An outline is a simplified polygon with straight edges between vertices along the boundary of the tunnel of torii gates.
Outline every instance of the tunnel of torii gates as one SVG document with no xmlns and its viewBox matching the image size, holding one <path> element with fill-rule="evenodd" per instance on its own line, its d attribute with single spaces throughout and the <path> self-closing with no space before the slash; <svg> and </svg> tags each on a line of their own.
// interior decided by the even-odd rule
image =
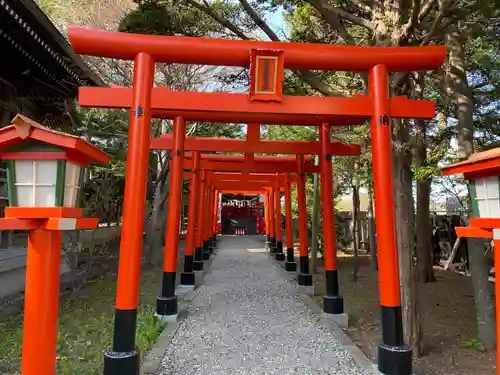
<svg viewBox="0 0 500 375">
<path fill-rule="evenodd" d="M 246 152 L 245 156 L 201 154 L 201 151 L 214 151 L 218 149 L 220 139 L 187 137 L 182 140 L 184 121 L 177 117 L 174 123 L 174 134 L 152 139 L 150 149 L 172 150 L 172 154 L 184 154 L 184 161 L 179 158 L 171 160 L 172 180 L 171 191 L 179 197 L 182 192 L 182 182 L 178 175 L 187 170 L 192 172 L 182 174 L 186 178 L 191 178 L 191 186 L 189 198 L 188 223 L 183 271 L 180 280 L 181 285 L 195 285 L 195 271 L 203 270 L 203 261 L 208 259 L 215 239 L 219 192 L 236 191 L 244 191 L 256 193 L 264 192 L 266 196 L 265 204 L 267 237 L 271 252 L 275 254 L 276 260 L 284 261 L 281 221 L 281 190 L 285 192 L 286 212 L 287 255 L 284 269 L 295 272 L 297 268 L 294 258 L 290 190 L 292 182 L 297 182 L 298 189 L 300 256 L 300 272 L 298 276 L 298 285 L 312 286 L 312 276 L 309 271 L 305 183 L 305 173 L 313 173 L 319 170 L 304 153 L 324 154 L 325 180 L 331 182 L 323 187 L 325 207 L 333 207 L 332 194 L 332 155 L 360 155 L 360 146 L 329 141 L 331 124 L 321 124 L 320 129 L 320 142 L 300 141 L 270 141 L 260 141 L 260 124 L 248 124 L 246 140 L 224 140 L 225 150 L 231 152 Z M 174 290 L 178 228 L 172 228 L 172 233 L 167 233 L 168 242 L 165 253 L 164 278 L 162 293 L 158 299 L 157 312 L 159 316 L 171 316 L 177 314 L 177 302 L 174 294 Z M 331 314 L 343 314 L 343 302 L 339 294 L 337 273 L 335 263 L 334 237 L 326 249 L 333 260 L 326 268 L 327 279 L 324 311 Z M 259 148 L 272 153 L 296 152 L 296 157 L 256 156 L 250 151 Z M 168 218 L 173 217 L 171 223 L 179 223 L 180 213 L 180 206 L 169 205 Z M 325 215 L 325 236 L 330 236 L 334 227 L 332 210 L 331 217 Z M 194 153 L 184 153 L 187 148 Z M 173 189 L 179 189 L 180 193 L 175 193 Z"/>
<path fill-rule="evenodd" d="M 130 108 L 130 118 L 123 215 L 113 348 L 104 354 L 104 373 L 108 375 L 135 375 L 139 373 L 139 353 L 135 344 L 135 332 L 143 233 L 151 117 L 174 119 L 171 186 L 181 186 L 186 121 L 201 121 L 287 125 L 355 125 L 370 120 L 378 256 L 382 335 L 382 342 L 378 349 L 378 368 L 383 374 L 410 375 L 412 371 L 412 351 L 403 339 L 395 218 L 391 139 L 391 118 L 428 119 L 434 117 L 435 103 L 431 101 L 389 96 L 389 73 L 434 70 L 442 65 L 446 56 L 446 46 L 406 47 L 371 47 L 312 44 L 143 35 L 70 27 L 68 31 L 69 41 L 78 54 L 135 61 L 132 87 L 114 87 L 106 88 L 80 87 L 79 102 L 81 106 L 107 108 Z M 251 69 L 249 93 L 196 92 L 172 91 L 165 87 L 152 87 L 156 63 L 174 63 L 242 67 Z M 284 96 L 282 86 L 284 70 L 336 70 L 368 73 L 368 95 L 359 94 L 349 97 Z M 167 229 L 166 259 L 171 266 L 177 250 L 179 223 L 173 220 Z M 329 238 L 325 237 L 325 269 L 334 271 L 335 257 L 332 228 Z M 180 189 L 171 189 L 168 212 L 180 205 Z M 333 224 L 333 206 L 324 204 L 323 216 L 331 218 L 328 225 Z M 321 169 L 330 164 L 331 154 L 321 152 Z M 249 172 L 246 162 L 230 166 L 237 172 Z M 322 195 L 331 193 L 331 182 L 322 181 Z M 215 188 L 222 190 L 232 184 L 225 182 Z M 246 153 L 258 153 L 267 151 L 252 149 Z M 289 173 L 298 172 L 285 163 Z M 263 173 L 280 173 L 263 169 Z M 171 278 L 176 269 L 169 269 Z M 212 232 L 207 229 L 206 240 Z M 171 280 L 164 287 L 174 285 Z"/>
</svg>

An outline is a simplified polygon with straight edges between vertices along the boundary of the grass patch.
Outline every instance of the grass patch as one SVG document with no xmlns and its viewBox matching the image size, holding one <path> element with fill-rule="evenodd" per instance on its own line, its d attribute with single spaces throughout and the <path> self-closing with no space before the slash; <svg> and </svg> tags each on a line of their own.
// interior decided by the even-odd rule
<svg viewBox="0 0 500 375">
<path fill-rule="evenodd" d="M 78 293 L 76 297 L 71 298 L 69 293 L 63 295 L 59 307 L 57 358 L 57 375 L 72 375 L 76 374 L 91 375 L 102 375 L 103 351 L 111 348 L 113 333 L 116 280 L 116 274 L 111 274 L 104 277 L 88 282 Z M 156 299 L 161 271 L 146 270 L 142 272 L 141 281 L 140 306 L 138 311 L 137 332 L 136 343 L 142 355 L 145 355 L 163 329 L 163 324 L 154 316 Z M 22 328 L 23 318 L 22 314 L 10 317 L 0 323 L 0 374 L 19 374 L 22 344 Z"/>
</svg>

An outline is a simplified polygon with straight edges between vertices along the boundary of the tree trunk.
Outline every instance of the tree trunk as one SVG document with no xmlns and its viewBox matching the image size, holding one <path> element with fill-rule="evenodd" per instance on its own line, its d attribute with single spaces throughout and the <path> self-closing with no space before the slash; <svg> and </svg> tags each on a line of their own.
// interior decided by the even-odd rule
<svg viewBox="0 0 500 375">
<path fill-rule="evenodd" d="M 355 161 L 353 174 L 354 172 L 352 187 L 352 202 L 353 206 L 352 213 L 352 224 L 353 222 L 352 232 L 354 260 L 353 277 L 353 281 L 357 281 L 359 268 L 359 258 L 358 254 L 359 246 L 359 211 L 360 207 L 359 188 L 358 167 L 358 163 Z"/>
<path fill-rule="evenodd" d="M 433 268 L 433 251 L 431 238 L 432 230 L 430 223 L 430 211 L 429 207 L 430 203 L 431 179 L 417 180 L 417 190 L 416 235 L 416 251 L 418 270 L 418 280 L 423 283 L 432 282 L 436 281 Z"/>
<path fill-rule="evenodd" d="M 317 273 L 317 260 L 318 242 L 318 238 L 320 227 L 319 222 L 320 200 L 320 193 L 319 174 L 315 172 L 314 177 L 313 205 L 312 212 L 312 230 L 311 253 L 311 269 L 313 274 Z M 318 159 L 316 156 L 316 160 Z"/>
<path fill-rule="evenodd" d="M 490 266 L 488 259 L 485 255 L 484 239 L 468 238 L 469 258 L 469 268 L 471 275 L 474 292 L 474 298 L 476 310 L 477 328 L 477 334 L 479 339 L 484 345 L 486 349 L 490 350 L 496 347 L 496 326 L 495 313 L 494 284 L 488 281 L 489 276 Z"/>
<path fill-rule="evenodd" d="M 424 168 L 428 166 L 427 153 L 428 146 L 426 130 L 426 121 L 419 119 L 414 121 L 414 157 L 415 167 L 417 174 L 417 180 L 416 231 L 416 247 L 417 269 L 417 277 L 419 281 L 423 283 L 435 281 L 433 266 L 432 228 L 430 221 L 430 197 L 432 177 Z M 423 99 L 424 83 L 424 74 L 420 72 L 415 75 L 414 85 L 413 89 L 415 98 Z"/>
<path fill-rule="evenodd" d="M 465 55 L 462 38 L 457 25 L 453 25 L 448 29 L 447 40 L 449 48 L 449 68 L 448 83 L 457 109 L 458 131 L 458 155 L 460 159 L 466 159 L 473 151 L 473 105 L 472 92 L 467 80 Z M 473 285 L 477 324 L 478 337 L 488 350 L 493 348 L 496 342 L 495 315 L 493 289 L 488 280 L 489 272 L 489 264 L 482 245 L 482 240 L 468 239 L 470 270 Z M 469 213 L 472 212 L 469 198 Z"/>
<path fill-rule="evenodd" d="M 395 211 L 400 276 L 403 322 L 405 342 L 412 346 L 416 356 L 421 356 L 423 352 L 422 330 L 418 296 L 415 263 L 414 210 L 412 188 L 411 155 L 408 148 L 409 128 L 407 124 L 400 120 L 393 120 L 395 135 L 393 151 L 394 175 L 395 200 L 396 212 Z"/>
<path fill-rule="evenodd" d="M 154 188 L 151 218 L 151 222 L 145 227 L 148 228 L 146 234 L 146 252 L 144 255 L 145 264 L 154 265 L 159 257 L 163 243 L 161 237 L 164 236 L 164 225 L 167 212 L 167 205 L 170 186 L 169 165 L 168 161 L 170 157 L 169 151 L 163 151 L 158 155 L 157 164 L 157 180 Z M 163 121 L 161 125 L 161 134 L 166 134 L 168 130 L 168 122 Z"/>
<path fill-rule="evenodd" d="M 146 237 L 147 251 L 145 255 L 145 262 L 153 266 L 156 262 L 158 253 L 161 248 L 162 225 L 165 221 L 164 217 L 166 214 L 167 203 L 166 194 L 168 195 L 168 186 L 169 177 L 167 174 L 167 180 L 164 182 L 158 182 L 155 189 L 151 221 L 149 229 Z"/>
</svg>

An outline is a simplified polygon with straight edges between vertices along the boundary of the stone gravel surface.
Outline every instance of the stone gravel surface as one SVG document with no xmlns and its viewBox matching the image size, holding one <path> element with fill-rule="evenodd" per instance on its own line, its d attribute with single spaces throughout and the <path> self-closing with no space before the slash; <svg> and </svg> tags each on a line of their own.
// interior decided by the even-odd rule
<svg viewBox="0 0 500 375">
<path fill-rule="evenodd" d="M 298 294 L 296 286 L 283 278 L 274 260 L 270 258 L 264 250 L 262 237 L 241 236 L 237 237 L 221 237 L 218 242 L 217 253 L 203 284 L 197 291 L 189 308 L 187 316 L 182 322 L 166 352 L 158 373 L 162 375 L 206 375 L 241 374 L 270 375 L 303 374 L 372 375 L 372 371 L 360 368 L 335 337 L 305 305 Z"/>
</svg>

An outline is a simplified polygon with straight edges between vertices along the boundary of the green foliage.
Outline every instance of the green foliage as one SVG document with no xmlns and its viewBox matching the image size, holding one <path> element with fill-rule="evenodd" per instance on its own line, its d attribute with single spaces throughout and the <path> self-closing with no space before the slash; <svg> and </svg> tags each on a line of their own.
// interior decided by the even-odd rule
<svg viewBox="0 0 500 375">
<path fill-rule="evenodd" d="M 95 375 L 102 374 L 103 351 L 112 347 L 114 307 L 116 292 L 116 280 L 108 278 L 102 278 L 88 282 L 78 293 L 78 298 L 74 298 L 69 294 L 64 295 L 59 305 L 57 357 L 57 375 L 72 375 L 76 374 Z M 141 303 L 138 310 L 137 325 L 137 344 L 142 356 L 146 355 L 149 349 L 163 329 L 164 324 L 156 318 L 154 306 L 158 280 L 161 272 L 144 271 L 141 277 Z M 0 373 L 5 374 L 13 373 L 19 370 L 22 345 L 22 315 L 17 315 L 0 322 L 0 329 L 2 333 L 2 339 L 0 343 Z"/>
<path fill-rule="evenodd" d="M 161 1 L 147 0 L 145 1 L 137 1 L 138 7 L 126 15 L 121 21 L 119 27 L 119 31 L 126 32 L 160 35 L 180 35 L 198 37 L 220 32 L 222 29 L 220 25 L 204 13 L 191 7 L 185 5 L 185 2 L 173 0 L 167 1 Z"/>
<path fill-rule="evenodd" d="M 461 346 L 465 348 L 473 349 L 481 352 L 485 352 L 486 350 L 485 345 L 477 339 L 473 338 L 473 339 L 468 340 L 461 343 Z"/>
</svg>

